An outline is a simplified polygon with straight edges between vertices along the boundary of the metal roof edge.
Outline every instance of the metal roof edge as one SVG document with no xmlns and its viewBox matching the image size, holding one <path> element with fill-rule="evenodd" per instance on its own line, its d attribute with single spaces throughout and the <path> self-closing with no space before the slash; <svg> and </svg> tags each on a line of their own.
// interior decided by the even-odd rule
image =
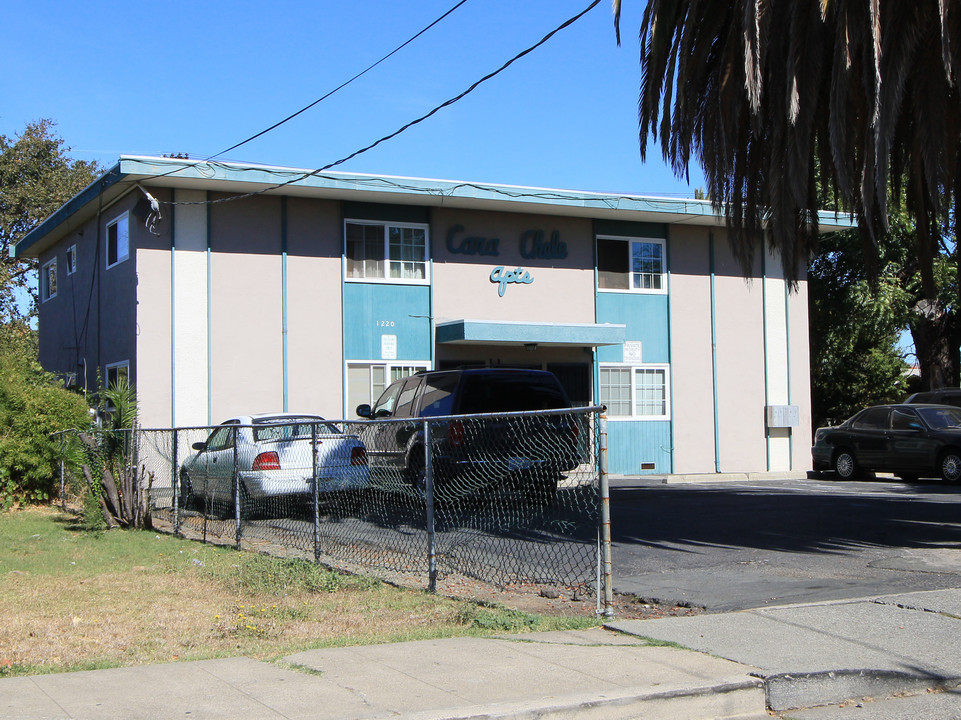
<svg viewBox="0 0 961 720">
<path fill-rule="evenodd" d="M 71 216 L 106 190 L 121 181 L 123 177 L 120 163 L 117 163 L 95 179 L 34 228 L 10 248 L 10 257 L 21 257 L 32 247 L 54 230 L 68 220 Z"/>
</svg>

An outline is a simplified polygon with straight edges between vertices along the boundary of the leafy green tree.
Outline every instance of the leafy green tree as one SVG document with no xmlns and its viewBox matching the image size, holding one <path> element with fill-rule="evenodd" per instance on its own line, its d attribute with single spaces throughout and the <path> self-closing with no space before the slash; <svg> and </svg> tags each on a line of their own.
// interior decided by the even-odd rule
<svg viewBox="0 0 961 720">
<path fill-rule="evenodd" d="M 36 273 L 36 260 L 9 257 L 12 246 L 75 194 L 93 180 L 99 169 L 96 163 L 74 160 L 67 157 L 70 148 L 65 146 L 63 140 L 53 134 L 54 123 L 47 118 L 28 124 L 20 137 L 10 138 L 0 134 L 0 322 L 8 322 L 36 314 L 36 285 L 32 280 Z M 32 297 L 33 301 L 24 308 L 19 300 Z"/>
<path fill-rule="evenodd" d="M 898 345 L 909 311 L 910 295 L 905 289 L 901 271 L 903 244 L 895 237 L 886 235 L 885 258 L 877 278 L 870 277 L 866 271 L 858 237 L 854 232 L 833 234 L 823 240 L 808 272 L 808 287 L 810 302 L 810 323 L 812 410 L 815 427 L 845 419 L 866 406 L 902 400 L 908 392 L 907 364 Z"/>
<path fill-rule="evenodd" d="M 0 323 L 0 509 L 27 502 L 42 502 L 53 496 L 55 484 L 59 482 L 59 461 L 61 457 L 59 443 L 50 437 L 53 433 L 72 428 L 82 428 L 89 424 L 88 408 L 82 397 L 62 388 L 53 376 L 43 371 L 37 362 L 36 333 L 24 322 Z"/>
<path fill-rule="evenodd" d="M 828 188 L 860 222 L 863 261 L 872 278 L 883 269 L 878 246 L 889 225 L 889 207 L 903 202 L 915 226 L 914 239 L 919 294 L 911 324 L 925 386 L 958 385 L 961 295 L 945 298 L 938 280 L 948 256 L 957 268 L 958 254 L 940 251 L 944 236 L 956 236 L 961 196 L 961 0 L 826 0 L 701 2 L 697 0 L 647 0 L 641 27 L 641 85 L 639 108 L 641 154 L 645 158 L 648 139 L 659 140 L 662 153 L 679 175 L 685 174 L 693 157 L 703 167 L 709 196 L 719 211 L 726 210 L 733 248 L 746 273 L 766 237 L 780 253 L 788 278 L 798 280 L 817 246 L 818 186 Z M 621 0 L 614 0 L 616 28 Z"/>
</svg>

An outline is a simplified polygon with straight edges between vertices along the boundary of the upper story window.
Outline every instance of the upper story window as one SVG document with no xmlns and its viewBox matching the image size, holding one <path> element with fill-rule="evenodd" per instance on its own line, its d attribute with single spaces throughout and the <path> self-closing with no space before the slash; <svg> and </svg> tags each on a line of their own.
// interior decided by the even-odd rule
<svg viewBox="0 0 961 720">
<path fill-rule="evenodd" d="M 106 267 L 109 268 L 122 262 L 128 258 L 129 254 L 129 227 L 128 214 L 125 213 L 111 222 L 107 226 L 106 251 Z"/>
<path fill-rule="evenodd" d="M 666 278 L 665 241 L 660 239 L 634 238 L 621 238 L 598 236 L 597 241 L 597 273 L 599 290 L 647 293 L 666 293 Z"/>
<path fill-rule="evenodd" d="M 68 276 L 73 274 L 76 272 L 77 264 L 77 245 L 71 245 L 66 252 L 66 273 Z"/>
<path fill-rule="evenodd" d="M 54 257 L 53 259 L 44 264 L 41 271 L 41 301 L 44 302 L 57 296 L 57 261 Z"/>
<path fill-rule="evenodd" d="M 346 221 L 345 226 L 346 279 L 409 283 L 424 283 L 428 282 L 427 257 L 427 226 L 418 225 Z"/>
</svg>

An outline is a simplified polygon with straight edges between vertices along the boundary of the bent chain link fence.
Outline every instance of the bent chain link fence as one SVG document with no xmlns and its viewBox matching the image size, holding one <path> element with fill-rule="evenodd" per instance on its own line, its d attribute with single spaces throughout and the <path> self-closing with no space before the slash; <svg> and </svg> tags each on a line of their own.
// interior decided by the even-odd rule
<svg viewBox="0 0 961 720">
<path fill-rule="evenodd" d="M 499 587 L 548 587 L 596 598 L 599 612 L 611 613 L 611 588 L 606 473 L 606 421 L 599 407 L 569 410 L 405 419 L 279 423 L 135 431 L 138 464 L 151 483 L 149 503 L 153 526 L 188 538 L 314 560 L 339 569 L 378 576 L 398 584 L 436 587 L 438 582 L 461 576 Z"/>
</svg>

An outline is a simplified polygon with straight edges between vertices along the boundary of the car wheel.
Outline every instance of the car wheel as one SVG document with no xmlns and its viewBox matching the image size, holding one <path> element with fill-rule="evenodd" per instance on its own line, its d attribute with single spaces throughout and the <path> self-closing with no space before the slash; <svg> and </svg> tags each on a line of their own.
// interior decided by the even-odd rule
<svg viewBox="0 0 961 720">
<path fill-rule="evenodd" d="M 409 455 L 406 477 L 408 484 L 422 497 L 426 497 L 426 469 L 423 447 L 415 447 Z"/>
<path fill-rule="evenodd" d="M 838 478 L 845 480 L 853 479 L 857 476 L 859 471 L 857 461 L 853 453 L 845 448 L 836 453 L 833 464 L 834 471 Z"/>
<path fill-rule="evenodd" d="M 956 451 L 946 451 L 941 458 L 940 465 L 941 477 L 945 482 L 954 483 L 961 482 L 961 454 Z"/>
<path fill-rule="evenodd" d="M 553 503 L 556 497 L 558 485 L 558 477 L 555 473 L 543 472 L 533 473 L 527 479 L 524 489 L 525 497 L 535 505 L 539 507 L 545 507 Z"/>
<path fill-rule="evenodd" d="M 196 498 L 193 494 L 192 489 L 192 483 L 189 475 L 186 470 L 181 470 L 178 503 L 179 507 L 183 509 L 193 509 L 196 505 Z"/>
</svg>

